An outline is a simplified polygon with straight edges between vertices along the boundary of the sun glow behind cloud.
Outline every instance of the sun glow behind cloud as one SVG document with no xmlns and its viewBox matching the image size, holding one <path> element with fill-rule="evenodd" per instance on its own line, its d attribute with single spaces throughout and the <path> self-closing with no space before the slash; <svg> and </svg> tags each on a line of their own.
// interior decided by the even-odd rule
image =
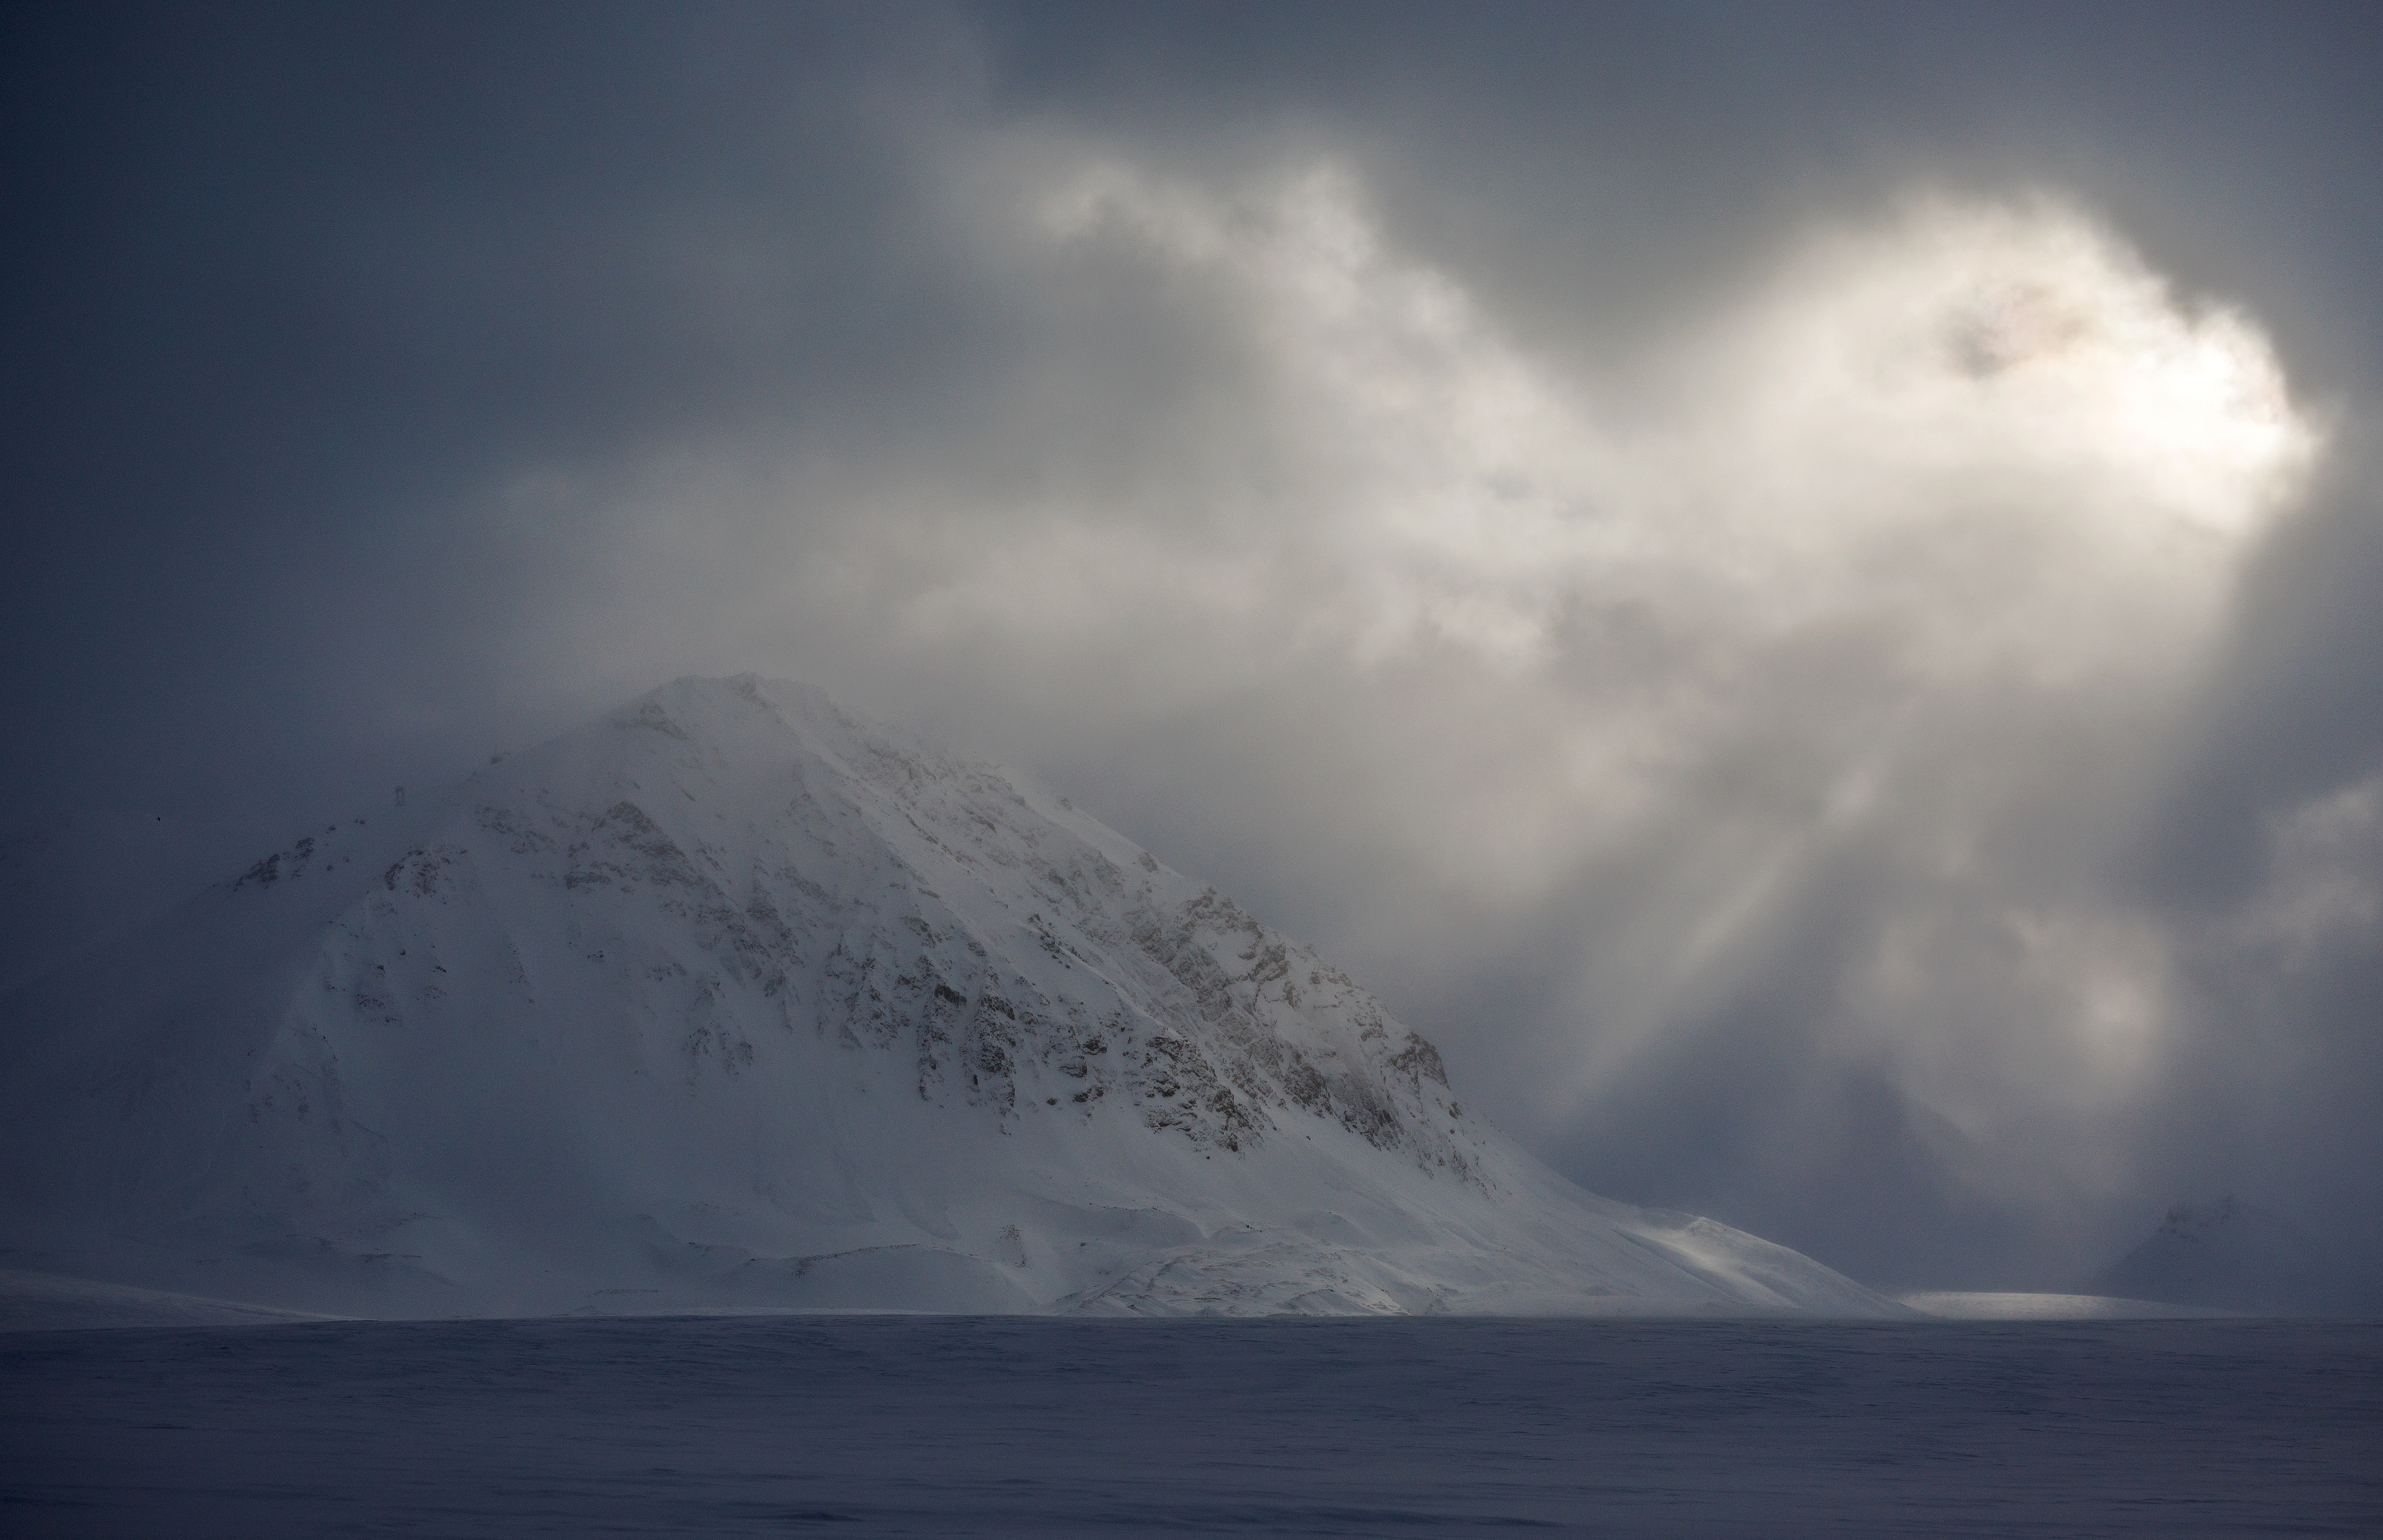
<svg viewBox="0 0 2383 1540">
<path fill-rule="evenodd" d="M 1101 161 L 1065 179 L 1037 208 L 1055 253 L 1135 253 L 1170 286 L 1209 286 L 1255 362 L 1243 386 L 1272 437 L 1277 480 L 1167 561 L 1168 582 L 1221 565 L 1233 591 L 1297 615 L 1298 669 L 1395 671 L 1416 652 L 1471 656 L 1483 691 L 1524 719 L 1542 771 L 1463 783 L 1461 758 L 1404 787 L 1438 828 L 1414 851 L 1442 884 L 1550 900 L 1586 879 L 1629 891 L 1613 916 L 1585 919 L 1569 1001 L 1578 1035 L 1536 1068 L 1550 1117 L 1777 974 L 1788 938 L 1850 883 L 1869 909 L 1837 938 L 1814 1004 L 1826 1051 L 1865 1057 L 1985 1148 L 2044 1119 L 2103 1117 L 2153 1075 L 2178 988 L 2163 929 L 2102 892 L 2094 872 L 2153 779 L 2163 725 L 2195 682 L 2247 553 L 2302 490 L 2321 443 L 2255 326 L 2226 308 L 2187 305 L 2114 234 L 2059 200 L 1919 198 L 1871 222 L 1808 233 L 1784 249 L 1769 284 L 1723 304 L 1629 376 L 1630 400 L 1521 345 L 1455 280 L 1389 248 L 1352 177 L 1327 165 L 1225 194 Z M 1976 1164 L 1996 1187 L 2119 1181 L 2114 1156 L 2053 1174 L 1998 1152 Z M 1419 733 L 1443 720 L 1426 690 L 1408 699 Z"/>
<path fill-rule="evenodd" d="M 1750 630 L 1778 633 L 1901 607 L 1945 660 L 2019 661 L 2062 671 L 2132 647 L 2141 623 L 2205 625 L 2242 550 L 2303 481 L 2316 445 L 2263 337 L 2231 312 L 2188 313 L 2118 240 L 2061 204 L 1923 202 L 1879 226 L 1809 239 L 1775 284 L 1682 341 L 1661 409 L 1608 422 L 1584 390 L 1505 338 L 1458 284 L 1386 249 L 1345 172 L 1314 167 L 1251 197 L 1221 198 L 1105 163 L 1080 174 L 1042 206 L 1054 242 L 1133 241 L 1171 272 L 1227 287 L 1266 366 L 1257 385 L 1324 492 L 1304 511 L 1262 506 L 1250 534 L 1309 545 L 1344 575 L 1310 627 L 1377 658 L 1428 632 L 1510 666 L 1544 655 L 1557 610 L 1582 600 L 1707 608 Z"/>
<path fill-rule="evenodd" d="M 1942 1155 L 1977 1193 L 2018 1204 L 2118 1192 L 2130 1177 L 2125 1109 L 2159 1072 L 2188 996 L 2177 932 L 2115 889 L 2106 872 L 2160 777 L 2246 561 L 2302 495 L 2323 438 L 2248 317 L 2182 300 L 2109 228 L 2059 199 L 1929 196 L 1782 240 L 1761 283 L 1710 299 L 1647 355 L 1594 369 L 1512 334 L 1489 302 L 1393 241 L 1348 168 L 1316 162 L 1231 185 L 1166 176 L 1109 154 L 1036 142 L 965 163 L 967 240 L 1048 329 L 961 426 L 891 456 L 693 452 L 647 469 L 623 503 L 640 564 L 667 568 L 717 530 L 706 591 L 723 660 L 783 656 L 794 673 L 865 647 L 842 676 L 1056 769 L 1147 838 L 1205 853 L 1229 886 L 1290 864 L 1272 899 L 1393 997 L 1426 1001 L 1438 979 L 1493 981 L 1430 1019 L 1482 1095 L 1548 1146 L 1594 1128 L 1652 1146 L 1625 1115 L 1668 1062 L 1792 1043 L 1805 1065 L 1875 1078 L 1954 1132 Z M 1760 1137 L 1785 1186 L 1830 1111 L 1783 1093 L 1713 1119 L 1787 1118 Z"/>
</svg>

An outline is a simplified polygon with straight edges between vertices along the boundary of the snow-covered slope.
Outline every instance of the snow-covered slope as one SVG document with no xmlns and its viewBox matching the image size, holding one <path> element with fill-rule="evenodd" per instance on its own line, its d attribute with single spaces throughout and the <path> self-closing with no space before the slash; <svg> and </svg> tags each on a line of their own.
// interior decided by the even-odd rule
<svg viewBox="0 0 2383 1540">
<path fill-rule="evenodd" d="M 1488 1127 L 1449 1084 L 1437 1052 L 1328 964 L 1062 801 L 858 722 L 802 685 L 683 679 L 589 727 L 483 770 L 449 794 L 314 829 L 159 921 L 0 997 L 6 1035 L 5 1263 L 290 1306 L 387 1314 L 754 1307 L 1089 1312 L 1895 1312 L 1899 1307 L 1797 1254 L 1696 1217 L 1644 1212 L 1580 1192 Z"/>
</svg>

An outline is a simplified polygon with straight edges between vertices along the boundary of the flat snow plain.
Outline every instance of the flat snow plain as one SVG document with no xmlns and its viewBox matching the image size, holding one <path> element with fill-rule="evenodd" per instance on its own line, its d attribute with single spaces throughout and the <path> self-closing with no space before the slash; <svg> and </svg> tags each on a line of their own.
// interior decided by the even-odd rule
<svg viewBox="0 0 2383 1540">
<path fill-rule="evenodd" d="M 1421 1318 L 1114 1321 L 882 1316 L 306 1323 L 207 1329 L 21 1332 L 0 1335 L 0 1527 L 14 1534 L 361 1535 L 633 1534 L 1050 1535 L 1100 1534 L 1462 1535 L 1525 1530 L 1597 1535 L 2192 1535 L 2383 1534 L 2383 1323 L 2245 1320 L 2037 1322 L 1586 1321 Z"/>
</svg>

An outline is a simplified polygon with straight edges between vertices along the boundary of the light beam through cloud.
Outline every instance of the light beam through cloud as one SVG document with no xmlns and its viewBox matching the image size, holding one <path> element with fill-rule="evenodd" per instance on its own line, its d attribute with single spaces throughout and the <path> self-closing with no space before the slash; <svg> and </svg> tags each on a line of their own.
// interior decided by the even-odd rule
<svg viewBox="0 0 2383 1540">
<path fill-rule="evenodd" d="M 1216 849 L 1290 852 L 1322 876 L 1274 881 L 1342 949 L 1420 991 L 1536 949 L 1537 982 L 1481 1006 L 1422 1011 L 1523 1127 L 1595 1167 L 1624 1140 L 1663 1142 L 1626 1111 L 1684 1056 L 1744 1054 L 1791 997 L 1805 1078 L 1866 1075 L 1936 1131 L 1929 1153 L 1976 1201 L 2082 1215 L 2130 1189 L 2129 1107 L 2158 1076 L 2179 1007 L 2179 940 L 2108 881 L 2201 681 L 2243 564 L 2303 492 L 2325 437 L 2248 316 L 2182 298 L 2111 229 L 2059 198 L 1929 196 L 1785 240 L 1764 283 L 1713 302 L 1665 346 L 1592 378 L 1529 347 L 1455 277 L 1396 248 L 1347 166 L 1313 162 L 1232 187 L 1169 177 L 1080 146 L 1003 143 L 969 177 L 971 243 L 1053 325 L 999 393 L 937 441 L 843 455 L 705 447 L 648 468 L 623 511 L 647 561 L 709 562 L 722 657 L 784 656 L 981 729 L 1058 773 L 1098 775 L 1124 821 Z M 1816 1182 L 1827 1105 L 1704 1109 L 1767 1127 L 1772 1189 L 1740 1191 L 1740 1218 Z M 1071 313 L 1105 305 L 1140 329 L 1068 328 Z"/>
</svg>

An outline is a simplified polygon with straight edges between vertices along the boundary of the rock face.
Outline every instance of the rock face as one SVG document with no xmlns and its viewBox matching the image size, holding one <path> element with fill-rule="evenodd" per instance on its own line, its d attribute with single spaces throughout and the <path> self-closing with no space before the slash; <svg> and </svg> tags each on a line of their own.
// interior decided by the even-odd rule
<svg viewBox="0 0 2383 1540">
<path fill-rule="evenodd" d="M 311 831 L 123 941 L 55 967 L 0 998 L 7 1038 L 6 1263 L 302 1308 L 411 1313 L 758 1307 L 1093 1312 L 1891 1312 L 1897 1307 L 1803 1257 L 1707 1221 L 1599 1201 L 1542 1168 L 1462 1104 L 1435 1050 L 1332 967 L 1061 800 L 857 721 L 807 687 L 747 679 L 681 681 L 440 795 Z"/>
</svg>

